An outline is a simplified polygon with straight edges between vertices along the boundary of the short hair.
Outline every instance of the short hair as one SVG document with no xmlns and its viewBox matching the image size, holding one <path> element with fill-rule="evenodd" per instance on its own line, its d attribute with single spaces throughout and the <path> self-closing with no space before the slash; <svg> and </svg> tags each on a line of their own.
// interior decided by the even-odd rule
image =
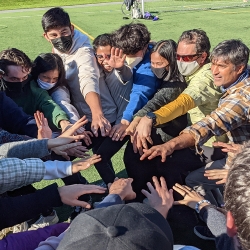
<svg viewBox="0 0 250 250">
<path fill-rule="evenodd" d="M 112 37 L 115 47 L 117 47 L 123 50 L 124 54 L 129 55 L 133 55 L 137 53 L 138 51 L 143 50 L 150 40 L 150 33 L 145 25 L 140 23 L 131 23 L 129 24 L 121 26 L 118 30 L 117 30 L 113 32 Z"/>
<path fill-rule="evenodd" d="M 211 61 L 216 59 L 221 58 L 226 62 L 230 62 L 231 63 L 235 66 L 244 65 L 246 69 L 249 58 L 249 49 L 242 41 L 234 39 L 230 39 L 232 40 L 226 40 L 218 44 L 213 50 L 210 57 Z"/>
<path fill-rule="evenodd" d="M 250 249 L 250 201 L 250 158 L 250 142 L 247 142 L 245 147 L 235 158 L 229 171 L 228 178 L 226 183 L 224 195 L 225 203 L 226 210 L 231 212 L 235 221 L 235 225 L 237 226 L 237 232 L 239 240 L 241 245 L 245 250 Z"/>
<path fill-rule="evenodd" d="M 177 63 L 176 56 L 177 45 L 176 42 L 170 39 L 168 40 L 162 40 L 156 43 L 154 47 L 152 48 L 151 53 L 157 52 L 159 55 L 167 60 L 169 64 L 169 72 L 166 79 L 167 80 L 179 81 L 183 82 L 185 81 L 183 76 L 180 73 L 178 69 Z"/>
<path fill-rule="evenodd" d="M 107 33 L 103 33 L 105 34 L 102 34 L 96 37 L 93 42 L 93 49 L 96 51 L 99 46 L 112 46 L 112 42 L 111 35 Z"/>
<path fill-rule="evenodd" d="M 205 31 L 204 31 L 200 29 L 191 29 L 193 30 L 188 30 L 183 32 L 178 41 L 178 43 L 183 42 L 187 43 L 188 44 L 195 44 L 196 46 L 196 54 L 206 52 L 208 57 L 209 57 L 211 47 L 209 39 Z"/>
<path fill-rule="evenodd" d="M 49 30 L 67 26 L 68 27 L 72 26 L 71 25 L 69 14 L 59 7 L 49 9 L 43 16 L 42 19 L 42 25 L 44 32 L 48 32 Z"/>
<path fill-rule="evenodd" d="M 33 64 L 29 57 L 22 51 L 15 48 L 9 48 L 11 49 L 7 49 L 0 52 L 0 69 L 3 70 L 6 75 L 8 75 L 8 66 L 12 66 L 10 65 L 17 66 L 21 66 L 23 70 L 28 71 L 33 67 Z"/>
<path fill-rule="evenodd" d="M 31 72 L 31 74 L 35 80 L 37 80 L 39 75 L 39 74 L 44 73 L 51 70 L 58 70 L 59 74 L 59 77 L 56 85 L 47 92 L 51 93 L 57 88 L 60 86 L 65 86 L 66 84 L 66 75 L 64 67 L 63 62 L 60 56 L 56 54 L 50 53 L 42 53 L 44 54 L 40 54 L 34 61 L 34 66 Z"/>
</svg>

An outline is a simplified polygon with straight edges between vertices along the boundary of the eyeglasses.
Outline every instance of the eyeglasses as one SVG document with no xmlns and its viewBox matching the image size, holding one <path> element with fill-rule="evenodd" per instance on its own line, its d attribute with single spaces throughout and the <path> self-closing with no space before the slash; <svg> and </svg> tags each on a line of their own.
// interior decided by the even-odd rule
<svg viewBox="0 0 250 250">
<path fill-rule="evenodd" d="M 103 56 L 103 55 L 98 55 L 98 54 L 95 54 L 96 58 L 102 61 L 106 59 L 110 59 L 111 56 L 111 54 L 107 55 L 106 54 Z M 105 56 L 105 57 L 104 57 Z"/>
<path fill-rule="evenodd" d="M 187 55 L 182 55 L 176 54 L 176 59 L 179 61 L 181 58 L 184 62 L 188 62 L 193 61 L 194 58 L 198 56 L 198 57 L 202 54 Z"/>
</svg>

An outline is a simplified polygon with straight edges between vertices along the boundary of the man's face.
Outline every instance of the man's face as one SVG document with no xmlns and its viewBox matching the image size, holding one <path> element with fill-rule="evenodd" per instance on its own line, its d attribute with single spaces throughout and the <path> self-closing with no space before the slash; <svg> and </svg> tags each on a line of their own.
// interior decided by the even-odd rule
<svg viewBox="0 0 250 250">
<path fill-rule="evenodd" d="M 177 48 L 177 60 L 181 61 L 190 62 L 197 61 L 197 63 L 201 66 L 203 65 L 204 61 L 205 61 L 207 56 L 206 52 L 204 52 L 200 54 L 197 53 L 196 49 L 196 45 L 194 44 L 189 44 L 184 41 L 180 41 Z"/>
<path fill-rule="evenodd" d="M 59 28 L 56 29 L 52 29 L 47 32 L 43 34 L 47 41 L 51 42 L 52 39 L 54 39 L 64 36 L 68 36 L 73 34 L 74 27 L 72 26 L 70 27 L 67 26 Z"/>
<path fill-rule="evenodd" d="M 229 87 L 232 84 L 238 79 L 240 75 L 243 71 L 244 67 L 243 65 L 239 66 L 236 66 L 231 63 L 232 62 L 226 61 L 222 58 L 215 58 L 213 59 L 212 60 L 212 64 L 211 69 L 214 79 L 214 84 L 217 86 L 222 86 L 225 88 Z"/>
<path fill-rule="evenodd" d="M 21 82 L 25 81 L 28 77 L 31 70 L 31 68 L 29 69 L 24 69 L 23 67 L 19 66 L 10 65 L 6 68 L 8 68 L 8 75 L 4 75 L 3 78 L 8 82 Z"/>
<path fill-rule="evenodd" d="M 96 53 L 95 53 L 97 60 L 98 63 L 104 70 L 109 72 L 113 70 L 113 69 L 108 63 L 109 60 L 111 55 L 111 46 L 107 45 L 109 46 L 100 46 L 96 49 Z"/>
</svg>

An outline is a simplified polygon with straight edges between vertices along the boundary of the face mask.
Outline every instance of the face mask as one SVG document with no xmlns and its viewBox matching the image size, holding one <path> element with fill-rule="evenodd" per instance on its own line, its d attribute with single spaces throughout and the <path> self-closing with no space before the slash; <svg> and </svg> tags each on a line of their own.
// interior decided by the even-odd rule
<svg viewBox="0 0 250 250">
<path fill-rule="evenodd" d="M 49 90 L 53 88 L 57 83 L 58 82 L 52 83 L 48 83 L 43 81 L 38 78 L 37 81 L 38 84 L 40 88 L 47 90 Z"/>
<path fill-rule="evenodd" d="M 67 53 L 70 49 L 72 45 L 73 42 L 72 37 L 71 35 L 67 36 L 63 36 L 58 38 L 52 39 L 51 40 L 52 43 L 54 47 L 55 48 L 62 53 Z"/>
<path fill-rule="evenodd" d="M 25 85 L 27 83 L 30 81 L 30 77 L 28 75 L 28 78 L 22 82 L 10 82 L 6 81 L 3 77 L 2 80 L 4 85 L 7 91 L 13 92 L 16 93 L 21 93 L 22 91 L 22 89 Z"/>
<path fill-rule="evenodd" d="M 126 57 L 126 61 L 129 67 L 132 69 L 141 62 L 143 58 L 141 57 Z"/>
<path fill-rule="evenodd" d="M 189 76 L 193 74 L 194 72 L 198 70 L 200 66 L 197 62 L 197 61 L 190 62 L 186 62 L 177 60 L 177 63 L 179 71 L 183 76 Z"/>
<path fill-rule="evenodd" d="M 155 68 L 151 66 L 151 69 L 152 71 L 158 79 L 165 79 L 165 78 L 168 74 L 168 70 L 167 72 L 166 67 L 159 68 Z"/>
</svg>

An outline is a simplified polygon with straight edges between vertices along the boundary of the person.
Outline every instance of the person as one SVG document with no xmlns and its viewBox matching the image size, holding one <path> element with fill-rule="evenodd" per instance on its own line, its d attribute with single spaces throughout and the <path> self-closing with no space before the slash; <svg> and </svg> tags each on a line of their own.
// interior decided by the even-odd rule
<svg viewBox="0 0 250 250">
<path fill-rule="evenodd" d="M 93 50 L 87 36 L 74 29 L 74 26 L 71 24 L 69 14 L 59 7 L 48 9 L 48 11 L 42 16 L 42 27 L 44 32 L 44 36 L 47 41 L 50 42 L 53 48 L 53 52 L 59 55 L 63 61 L 66 73 L 66 77 L 70 91 L 73 105 L 81 116 L 86 115 L 88 120 L 91 122 L 91 129 L 96 138 L 98 135 L 98 128 L 100 131 L 102 136 L 107 136 L 111 128 L 110 124 L 104 116 L 102 109 L 100 100 L 98 82 L 99 74 L 95 59 Z"/>
<path fill-rule="evenodd" d="M 250 138 L 250 133 L 249 116 L 250 112 L 249 107 L 249 98 L 250 84 L 248 79 L 249 75 L 247 67 L 249 56 L 249 50 L 247 46 L 239 40 L 231 39 L 233 40 L 226 40 L 218 44 L 213 50 L 211 54 L 211 58 L 212 64 L 211 68 L 214 79 L 214 84 L 220 87 L 224 93 L 220 100 L 218 108 L 204 118 L 202 120 L 183 130 L 179 136 L 161 145 L 155 146 L 145 151 L 140 160 L 147 158 L 152 159 L 157 156 L 161 156 L 163 163 L 167 156 L 171 155 L 174 151 L 189 147 L 195 146 L 197 153 L 200 153 L 199 146 L 204 144 L 210 138 L 214 135 L 220 136 L 227 133 L 230 143 L 242 144 Z M 217 169 L 218 180 L 223 180 L 219 183 L 222 185 L 226 179 L 224 168 L 229 168 L 232 158 L 229 152 L 227 157 L 221 159 L 213 162 L 206 166 L 191 173 L 186 180 L 187 184 L 192 187 L 199 186 L 205 191 L 206 195 L 210 195 L 209 191 L 217 187 L 214 180 L 204 177 L 205 170 L 210 170 Z M 210 194 L 211 202 L 216 205 L 218 204 Z"/>
<path fill-rule="evenodd" d="M 188 86 L 178 98 L 154 111 L 153 116 L 155 121 L 153 125 L 153 120 L 146 116 L 141 119 L 136 129 L 137 135 L 136 139 L 138 145 L 142 144 L 143 148 L 147 148 L 146 143 L 149 139 L 152 126 L 156 126 L 166 123 L 181 115 L 188 113 L 189 121 L 189 125 L 197 122 L 217 108 L 219 99 L 222 95 L 219 87 L 215 85 L 211 71 L 211 64 L 209 63 L 210 47 L 210 41 L 205 31 L 196 29 L 188 30 L 183 32 L 179 39 L 176 55 L 179 72 L 184 76 Z M 217 140 L 214 138 L 205 145 L 211 147 L 213 141 Z M 218 155 L 217 158 L 221 158 L 225 156 L 215 152 Z M 225 138 L 219 138 L 219 140 L 225 141 Z"/>
<path fill-rule="evenodd" d="M 117 30 L 112 33 L 112 39 L 114 43 L 114 47 L 121 49 L 126 56 L 126 61 L 128 65 L 133 71 L 133 83 L 132 90 L 130 96 L 130 101 L 123 113 L 122 122 L 124 124 L 129 125 L 133 119 L 133 115 L 139 110 L 146 104 L 148 100 L 152 98 L 158 88 L 159 88 L 160 82 L 151 70 L 150 63 L 150 51 L 153 46 L 150 42 L 150 33 L 145 25 L 140 23 L 130 23 L 132 24 L 123 25 Z"/>
<path fill-rule="evenodd" d="M 248 218 L 249 208 L 249 170 L 250 167 L 249 162 L 250 144 L 249 140 L 244 146 L 241 152 L 238 153 L 232 162 L 232 165 L 229 171 L 227 181 L 225 184 L 224 200 L 225 198 L 225 212 L 223 213 L 203 197 L 194 191 L 187 187 L 176 184 L 173 188 L 183 196 L 183 200 L 174 202 L 175 205 L 186 205 L 199 212 L 199 217 L 206 223 L 210 230 L 209 234 L 202 226 L 197 226 L 195 232 L 199 233 L 200 237 L 214 239 L 216 245 L 216 249 L 224 250 L 234 250 L 241 249 L 246 250 L 250 248 L 249 235 L 248 227 L 249 229 L 249 222 Z"/>
<path fill-rule="evenodd" d="M 170 102 L 177 98 L 187 86 L 181 74 L 179 73 L 175 56 L 177 44 L 172 40 L 164 40 L 159 42 L 151 49 L 151 68 L 161 83 L 160 87 L 151 100 L 149 100 L 147 104 L 135 114 L 136 117 L 127 130 L 131 130 L 130 134 L 134 137 L 136 136 L 135 127 L 145 114 L 149 114 L 165 104 Z M 163 166 L 163 164 L 157 161 L 140 161 L 140 156 L 142 153 L 142 145 L 136 145 L 136 138 L 133 138 L 133 144 L 129 142 L 127 145 L 124 155 L 124 162 L 128 176 L 134 179 L 133 188 L 137 195 L 136 200 L 141 202 L 144 198 L 141 189 L 145 188 L 147 182 L 151 180 L 152 176 L 163 176 L 166 180 L 169 186 L 173 185 L 177 182 L 182 183 L 182 173 L 188 170 L 195 169 L 202 166 L 203 163 L 200 161 L 200 157 L 195 155 L 192 151 L 188 149 L 183 153 L 182 157 L 186 157 L 189 159 L 184 163 L 176 159 L 182 159 L 180 155 L 174 157 L 168 162 L 168 166 Z M 155 128 L 151 131 L 152 139 L 147 147 L 160 144 L 169 140 L 178 135 L 187 125 L 187 115 L 185 114 L 165 124 L 158 128 Z M 176 194 L 174 194 L 176 200 L 177 199 Z"/>
<path fill-rule="evenodd" d="M 49 125 L 52 130 L 61 129 L 64 131 L 70 124 L 67 116 L 63 110 L 55 103 L 53 101 L 46 91 L 39 88 L 36 82 L 32 81 L 30 74 L 33 65 L 31 61 L 25 53 L 15 48 L 10 48 L 12 49 L 7 49 L 0 52 L 0 67 L 3 73 L 1 76 L 1 89 L 5 91 L 6 95 L 8 96 L 16 102 L 18 106 L 22 107 L 25 113 L 32 115 L 38 110 L 44 113 L 45 117 L 48 119 Z"/>
<path fill-rule="evenodd" d="M 65 71 L 62 59 L 59 55 L 51 53 L 43 53 L 38 56 L 34 61 L 34 65 L 35 65 L 32 69 L 31 74 L 33 78 L 37 83 L 40 88 L 46 90 L 49 94 L 54 102 L 59 105 L 66 114 L 71 124 L 75 124 L 80 118 L 79 114 L 75 107 L 71 104 L 71 100 L 70 93 L 68 87 L 67 81 L 65 78 Z M 83 139 L 86 145 L 90 145 L 91 141 L 92 133 L 89 131 L 85 131 L 83 127 L 77 130 L 77 134 L 84 134 L 85 136 Z"/>
</svg>

